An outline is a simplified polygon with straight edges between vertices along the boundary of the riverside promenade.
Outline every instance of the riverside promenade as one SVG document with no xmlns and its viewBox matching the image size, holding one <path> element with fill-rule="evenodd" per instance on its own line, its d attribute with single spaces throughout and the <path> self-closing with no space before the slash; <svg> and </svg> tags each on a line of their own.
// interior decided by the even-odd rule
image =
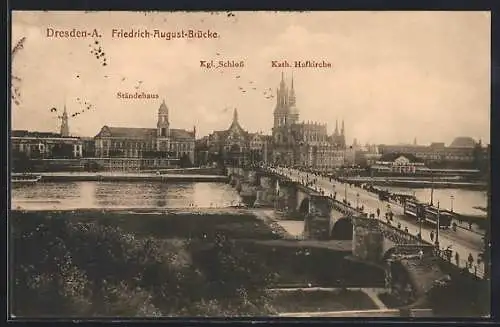
<svg viewBox="0 0 500 327">
<path fill-rule="evenodd" d="M 432 232 L 436 233 L 435 227 L 424 224 L 420 224 L 406 216 L 403 211 L 403 207 L 395 203 L 390 203 L 379 200 L 378 196 L 359 187 L 354 187 L 328 178 L 307 173 L 295 169 L 283 168 L 269 168 L 271 172 L 291 179 L 296 182 L 309 181 L 317 180 L 310 187 L 312 190 L 323 191 L 325 195 L 330 196 L 336 193 L 339 200 L 344 198 L 354 206 L 364 206 L 364 212 L 369 213 L 376 213 L 378 208 L 381 213 L 380 217 L 374 216 L 377 218 L 385 221 L 384 217 L 386 212 L 392 212 L 394 215 L 393 225 L 398 225 L 403 229 L 407 229 L 409 233 L 416 236 L 420 231 L 423 241 L 429 244 L 434 244 L 435 240 L 432 240 L 430 236 Z M 441 250 L 450 249 L 453 253 L 452 259 L 450 263 L 461 268 L 465 268 L 480 278 L 484 278 L 484 263 L 478 260 L 479 255 L 483 250 L 483 243 L 481 235 L 465 230 L 459 229 L 456 231 L 450 230 L 439 230 L 439 246 Z M 474 260 L 473 265 L 467 268 L 468 264 L 467 259 L 470 253 Z M 454 255 L 458 253 L 458 261 Z"/>
<path fill-rule="evenodd" d="M 35 174 L 42 177 L 41 181 L 46 182 L 82 181 L 148 181 L 171 182 L 227 182 L 229 177 L 218 175 L 184 174 L 166 174 L 144 173 L 112 172 L 44 172 Z M 20 176 L 24 175 L 14 173 L 12 177 Z"/>
</svg>

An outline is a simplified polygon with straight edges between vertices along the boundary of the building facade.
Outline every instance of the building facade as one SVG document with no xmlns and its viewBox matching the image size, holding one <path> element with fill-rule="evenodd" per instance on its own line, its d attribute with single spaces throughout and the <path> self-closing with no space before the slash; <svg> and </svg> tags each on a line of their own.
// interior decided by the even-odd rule
<svg viewBox="0 0 500 327">
<path fill-rule="evenodd" d="M 392 153 L 404 153 L 411 154 L 420 159 L 430 166 L 446 166 L 468 168 L 475 166 L 477 161 L 487 156 L 487 147 L 482 146 L 481 141 L 477 142 L 473 139 L 469 137 L 458 137 L 448 146 L 443 143 L 433 143 L 429 145 L 418 145 L 415 140 L 413 144 L 404 145 L 379 145 L 379 150 L 382 155 Z"/>
<path fill-rule="evenodd" d="M 371 165 L 370 169 L 375 172 L 382 172 L 402 174 L 414 174 L 423 168 L 426 168 L 423 160 L 418 158 L 411 154 L 396 153 L 383 154 L 375 164 Z"/>
<path fill-rule="evenodd" d="M 340 132 L 337 121 L 334 135 L 328 135 L 327 130 L 327 125 L 315 122 L 299 122 L 299 109 L 297 108 L 293 77 L 292 78 L 290 88 L 286 85 L 283 73 L 279 87 L 276 91 L 276 105 L 274 111 L 274 121 L 272 131 L 272 156 L 271 161 L 276 164 L 282 165 L 306 167 L 321 170 L 326 170 L 344 165 L 346 154 L 345 127 L 343 121 Z"/>
<path fill-rule="evenodd" d="M 94 138 L 95 157 L 100 158 L 136 158 L 151 159 L 154 167 L 155 159 L 177 159 L 189 165 L 194 163 L 195 141 L 196 129 L 189 131 L 181 129 L 174 129 L 170 127 L 169 116 L 169 110 L 163 100 L 158 110 L 157 124 L 156 128 L 139 128 L 117 127 L 103 126 L 100 131 Z"/>
<path fill-rule="evenodd" d="M 41 171 L 50 171 L 81 170 L 81 159 L 84 154 L 84 141 L 79 137 L 72 137 L 69 132 L 68 117 L 66 107 L 62 116 L 61 129 L 60 133 L 30 131 L 24 130 L 13 130 L 10 137 L 11 143 L 12 170 L 16 172 Z"/>
<path fill-rule="evenodd" d="M 22 130 L 14 130 L 11 134 L 11 143 L 12 151 L 14 155 L 21 153 L 27 157 L 33 159 L 73 159 L 82 157 L 83 149 L 83 142 L 79 137 L 61 136 L 61 134 L 48 132 L 38 132 Z"/>
<path fill-rule="evenodd" d="M 251 163 L 263 162 L 267 162 L 269 137 L 260 133 L 251 133 L 242 128 L 239 122 L 237 109 L 234 109 L 233 115 L 233 119 L 228 129 L 220 131 L 215 131 L 206 137 L 198 141 L 197 147 L 200 155 L 204 154 L 206 163 L 218 162 L 222 164 L 239 166 Z"/>
</svg>

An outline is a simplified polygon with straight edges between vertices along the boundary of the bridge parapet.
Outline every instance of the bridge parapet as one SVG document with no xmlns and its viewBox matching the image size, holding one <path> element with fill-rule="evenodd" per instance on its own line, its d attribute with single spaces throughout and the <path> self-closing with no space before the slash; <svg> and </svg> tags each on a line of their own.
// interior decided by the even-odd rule
<svg viewBox="0 0 500 327">
<path fill-rule="evenodd" d="M 405 245 L 409 244 L 421 246 L 427 245 L 421 240 L 419 238 L 404 231 L 383 221 L 377 220 L 379 223 L 380 229 L 385 237 L 393 242 L 398 245 Z"/>
<path fill-rule="evenodd" d="M 352 216 L 353 229 L 353 248 L 352 250 L 353 256 L 365 261 L 372 262 L 381 262 L 384 252 L 384 237 L 379 227 L 377 220 Z"/>
<path fill-rule="evenodd" d="M 434 248 L 432 245 L 422 244 L 398 244 L 398 245 L 390 249 L 384 253 L 384 258 L 383 256 L 384 261 L 388 260 L 392 258 L 398 258 L 402 256 L 420 256 L 420 252 L 421 250 L 423 255 L 428 257 L 430 256 L 434 256 Z"/>
</svg>

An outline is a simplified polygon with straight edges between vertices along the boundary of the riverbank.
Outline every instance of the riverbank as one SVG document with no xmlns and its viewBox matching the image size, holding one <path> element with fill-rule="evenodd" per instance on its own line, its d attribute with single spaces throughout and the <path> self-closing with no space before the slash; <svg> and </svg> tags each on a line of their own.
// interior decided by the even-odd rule
<svg viewBox="0 0 500 327">
<path fill-rule="evenodd" d="M 123 211 L 63 210 L 36 212 L 12 211 L 10 218 L 13 230 L 15 283 L 13 312 L 17 317 L 44 316 L 211 316 L 274 316 L 291 307 L 298 309 L 286 295 L 277 300 L 268 294 L 266 290 L 285 286 L 304 287 L 311 285 L 338 287 L 345 285 L 359 287 L 380 287 L 384 282 L 382 271 L 344 260 L 345 251 L 334 251 L 294 242 L 296 246 L 272 242 L 281 239 L 265 222 L 244 210 L 230 214 L 203 214 L 191 212 L 162 213 L 150 215 Z M 374 306 L 365 295 L 362 306 L 359 302 L 360 295 L 351 294 L 359 300 L 332 298 L 328 307 L 343 310 L 364 309 Z"/>
<path fill-rule="evenodd" d="M 347 178 L 339 178 L 339 182 L 344 182 L 356 184 L 357 183 L 368 183 L 375 186 L 386 186 L 416 188 L 459 188 L 475 190 L 485 190 L 487 186 L 487 182 L 464 182 L 449 180 L 433 180 L 413 179 L 391 178 L 377 178 L 349 177 Z"/>
<path fill-rule="evenodd" d="M 141 170 L 141 173 L 154 173 L 158 172 L 161 174 L 181 174 L 186 175 L 184 174 L 191 175 L 224 175 L 224 169 L 216 167 L 193 167 L 191 168 L 175 168 L 161 169 Z"/>
<path fill-rule="evenodd" d="M 166 174 L 144 173 L 111 172 L 101 172 L 97 173 L 91 172 L 46 172 L 35 174 L 42 177 L 40 182 L 56 182 L 79 181 L 148 181 L 171 182 L 227 182 L 229 177 L 218 175 L 186 174 Z M 13 178 L 24 175 L 20 173 L 13 173 L 12 176 Z"/>
</svg>

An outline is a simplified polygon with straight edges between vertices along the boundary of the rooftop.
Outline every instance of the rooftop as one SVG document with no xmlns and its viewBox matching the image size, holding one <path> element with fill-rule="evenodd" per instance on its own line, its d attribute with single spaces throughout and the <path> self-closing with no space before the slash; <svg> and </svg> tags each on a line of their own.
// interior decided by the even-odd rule
<svg viewBox="0 0 500 327">
<path fill-rule="evenodd" d="M 450 147 L 463 148 L 474 148 L 476 144 L 476 142 L 472 137 L 468 137 L 462 136 L 454 139 L 452 143 L 451 142 Z"/>
<path fill-rule="evenodd" d="M 424 161 L 418 158 L 414 155 L 409 153 L 386 153 L 381 156 L 379 160 L 385 162 L 390 162 L 394 161 L 398 158 L 403 156 L 403 157 L 407 158 L 410 162 L 422 162 Z"/>
<path fill-rule="evenodd" d="M 10 133 L 12 137 L 26 137 L 47 138 L 75 138 L 75 136 L 63 136 L 59 133 L 47 132 L 29 131 L 25 130 L 14 130 Z"/>
<path fill-rule="evenodd" d="M 157 128 L 140 128 L 118 127 L 114 127 L 104 126 L 101 130 L 95 137 L 116 137 L 120 138 L 143 139 L 152 138 L 156 137 L 157 132 Z M 194 138 L 194 132 L 181 129 L 170 129 L 171 137 L 175 139 L 185 139 Z"/>
</svg>

